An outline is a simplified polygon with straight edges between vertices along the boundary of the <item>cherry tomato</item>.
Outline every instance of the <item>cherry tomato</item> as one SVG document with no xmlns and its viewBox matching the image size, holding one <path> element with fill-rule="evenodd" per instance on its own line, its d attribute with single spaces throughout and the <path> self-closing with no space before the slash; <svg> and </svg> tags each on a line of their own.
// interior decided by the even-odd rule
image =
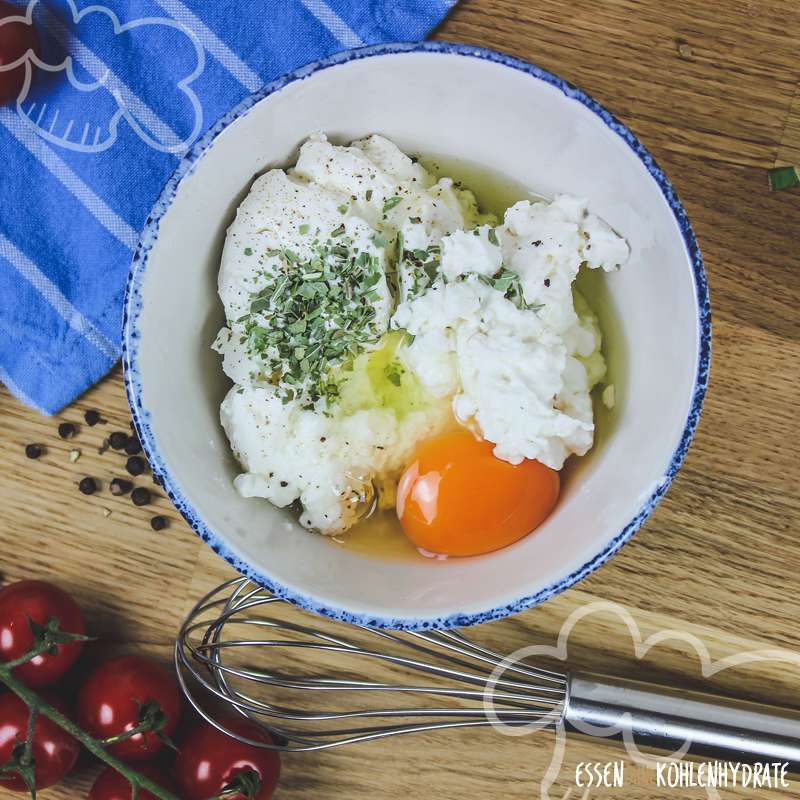
<svg viewBox="0 0 800 800">
<path fill-rule="evenodd" d="M 32 751 L 32 756 L 35 767 L 35 780 L 37 789 L 43 789 L 53 785 L 63 778 L 74 767 L 80 752 L 80 743 L 48 718 L 40 715 L 35 722 Z M 7 692 L 0 696 L 0 764 L 4 764 L 11 759 L 15 746 L 26 742 L 29 708 L 15 693 Z M 0 787 L 26 792 L 27 786 L 21 776 L 15 773 L 0 776 Z M 44 694 L 43 699 L 65 714 L 64 704 L 52 695 Z"/>
<path fill-rule="evenodd" d="M 96 779 L 89 793 L 88 800 L 131 800 L 133 790 L 127 778 L 108 766 Z M 176 789 L 174 779 L 161 768 L 152 764 L 144 764 L 136 767 L 137 771 L 152 779 L 165 789 L 173 793 Z M 140 800 L 157 800 L 156 796 L 146 790 L 141 790 L 138 796 Z"/>
<path fill-rule="evenodd" d="M 208 723 L 193 730 L 183 744 L 176 762 L 176 773 L 183 800 L 207 800 L 218 795 L 241 773 L 251 769 L 260 777 L 261 785 L 253 800 L 269 800 L 274 793 L 280 774 L 280 758 L 278 753 L 244 744 L 222 733 Z M 238 718 L 228 718 L 222 722 L 229 730 L 255 741 L 272 742 L 270 735 L 252 722 Z M 235 794 L 228 800 L 245 800 L 242 794 Z"/>
<path fill-rule="evenodd" d="M 24 22 L 14 22 L 0 25 L 0 67 L 15 62 L 23 56 L 29 49 L 34 51 L 38 50 L 38 38 L 34 27 Z M 0 70 L 0 105 L 16 100 L 23 86 L 25 78 L 25 64 L 20 62 L 20 65 L 10 70 Z M 25 7 L 16 5 L 0 0 L 0 19 L 12 16 L 25 17 Z"/>
<path fill-rule="evenodd" d="M 94 737 L 102 740 L 117 736 L 138 727 L 143 713 L 149 708 L 163 713 L 165 719 L 160 731 L 164 736 L 170 737 L 179 720 L 181 708 L 180 691 L 175 678 L 157 662 L 145 657 L 133 655 L 112 659 L 99 666 L 90 676 L 79 692 L 78 703 L 78 720 L 80 725 Z M 164 746 L 163 739 L 155 732 L 143 732 L 111 744 L 108 751 L 124 761 L 139 761 L 148 759 Z"/>
<path fill-rule="evenodd" d="M 83 614 L 74 599 L 62 589 L 42 581 L 24 580 L 9 585 L 0 590 L 0 660 L 6 662 L 21 657 L 33 647 L 34 639 L 29 620 L 44 626 L 52 617 L 58 619 L 62 631 L 84 635 L 86 629 Z M 58 646 L 55 656 L 45 652 L 14 669 L 14 675 L 29 686 L 36 688 L 53 684 L 66 672 L 79 656 L 83 647 L 83 642 L 72 642 Z"/>
</svg>

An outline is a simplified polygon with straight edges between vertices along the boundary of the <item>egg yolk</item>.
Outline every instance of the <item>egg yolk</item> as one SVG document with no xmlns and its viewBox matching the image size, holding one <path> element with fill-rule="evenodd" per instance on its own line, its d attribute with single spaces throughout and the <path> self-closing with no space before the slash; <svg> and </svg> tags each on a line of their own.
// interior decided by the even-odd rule
<svg viewBox="0 0 800 800">
<path fill-rule="evenodd" d="M 403 474 L 398 485 L 397 514 L 406 535 L 418 547 L 433 553 L 457 556 L 472 556 L 497 550 L 518 540 L 532 531 L 546 519 L 557 501 L 560 485 L 559 473 L 536 461 L 528 459 L 515 466 L 493 455 L 494 444 L 477 438 L 468 430 L 462 429 L 423 442 Z"/>
</svg>

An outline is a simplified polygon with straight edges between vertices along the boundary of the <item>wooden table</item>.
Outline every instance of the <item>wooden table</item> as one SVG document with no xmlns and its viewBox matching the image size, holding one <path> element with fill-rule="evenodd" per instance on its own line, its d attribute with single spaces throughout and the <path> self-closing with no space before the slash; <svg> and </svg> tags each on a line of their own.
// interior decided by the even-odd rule
<svg viewBox="0 0 800 800">
<path fill-rule="evenodd" d="M 641 532 L 606 567 L 544 606 L 492 625 L 486 635 L 501 647 L 511 648 L 532 641 L 551 643 L 568 616 L 598 600 L 625 604 L 644 637 L 666 628 L 697 636 L 714 658 L 762 648 L 788 648 L 800 653 L 798 573 L 800 521 L 797 408 L 800 404 L 800 295 L 800 192 L 768 193 L 766 170 L 777 163 L 800 163 L 800 5 L 794 0 L 674 0 L 537 0 L 463 0 L 437 34 L 441 38 L 489 46 L 533 61 L 580 85 L 626 122 L 656 156 L 676 186 L 691 217 L 706 260 L 714 314 L 714 356 L 710 391 L 695 443 L 671 491 Z M 108 494 L 107 481 L 123 469 L 119 454 L 96 452 L 105 434 L 127 428 L 129 419 L 119 369 L 55 420 L 42 418 L 0 391 L 0 568 L 8 581 L 31 575 L 56 581 L 77 595 L 102 642 L 94 651 L 148 651 L 166 658 L 178 623 L 194 598 L 233 572 L 196 538 L 164 498 L 153 507 L 171 519 L 169 530 L 155 534 L 147 524 L 153 511 Z M 553 750 L 548 733 L 514 739 L 470 730 L 415 737 L 286 759 L 279 799 L 416 797 L 449 800 L 466 797 L 534 798 Z M 701 682 L 698 656 L 691 642 L 670 638 L 638 661 L 629 629 L 613 610 L 594 607 L 590 617 L 577 623 L 569 642 L 571 663 L 696 686 Z M 726 670 L 709 679 L 715 687 L 758 699 L 797 703 L 800 662 L 780 664 L 774 660 Z M 615 758 L 615 751 L 600 744 L 571 744 L 551 797 L 582 796 L 573 779 L 576 762 Z M 616 798 L 704 797 L 704 791 L 656 789 L 652 774 L 633 771 L 629 761 L 626 787 L 604 792 Z M 81 421 L 86 408 L 100 408 L 109 424 L 82 430 L 72 444 L 55 436 L 57 420 Z M 87 762 L 66 783 L 45 795 L 55 799 L 84 797 L 97 768 Z M 76 484 L 84 474 L 100 477 L 104 490 L 89 498 L 79 493 Z M 24 458 L 25 443 L 46 442 L 47 452 L 37 463 Z M 800 791 L 740 792 L 759 797 L 800 796 Z M 75 464 L 67 456 L 71 446 L 82 450 Z"/>
</svg>

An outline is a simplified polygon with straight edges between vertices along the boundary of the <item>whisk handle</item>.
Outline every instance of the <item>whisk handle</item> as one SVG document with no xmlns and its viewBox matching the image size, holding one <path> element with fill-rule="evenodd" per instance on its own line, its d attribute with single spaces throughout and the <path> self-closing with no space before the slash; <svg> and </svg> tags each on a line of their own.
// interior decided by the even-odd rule
<svg viewBox="0 0 800 800">
<path fill-rule="evenodd" d="M 584 735 L 632 742 L 643 752 L 679 752 L 706 759 L 739 762 L 788 763 L 787 774 L 800 775 L 800 713 L 765 705 L 611 677 L 586 674 L 571 674 L 568 679 L 563 719 L 568 731 Z"/>
</svg>

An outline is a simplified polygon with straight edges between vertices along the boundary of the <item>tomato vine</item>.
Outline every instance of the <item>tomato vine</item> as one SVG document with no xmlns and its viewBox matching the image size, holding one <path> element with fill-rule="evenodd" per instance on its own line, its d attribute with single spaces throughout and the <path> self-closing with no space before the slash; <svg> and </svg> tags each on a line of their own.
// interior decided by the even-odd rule
<svg viewBox="0 0 800 800">
<path fill-rule="evenodd" d="M 34 639 L 34 645 L 27 653 L 13 660 L 0 664 L 0 682 L 23 701 L 29 709 L 29 720 L 26 740 L 21 748 L 16 748 L 10 762 L 0 766 L 0 776 L 4 773 L 15 772 L 24 780 L 35 800 L 36 795 L 35 778 L 35 765 L 32 755 L 33 737 L 37 716 L 45 716 L 77 740 L 89 752 L 124 776 L 130 783 L 134 800 L 141 790 L 145 790 L 161 800 L 180 800 L 176 795 L 166 790 L 153 780 L 107 752 L 105 743 L 92 737 L 68 717 L 13 675 L 13 669 L 45 653 L 54 653 L 59 645 L 79 641 L 88 641 L 92 637 L 60 631 L 58 619 L 52 618 L 43 626 L 29 620 Z"/>
</svg>

